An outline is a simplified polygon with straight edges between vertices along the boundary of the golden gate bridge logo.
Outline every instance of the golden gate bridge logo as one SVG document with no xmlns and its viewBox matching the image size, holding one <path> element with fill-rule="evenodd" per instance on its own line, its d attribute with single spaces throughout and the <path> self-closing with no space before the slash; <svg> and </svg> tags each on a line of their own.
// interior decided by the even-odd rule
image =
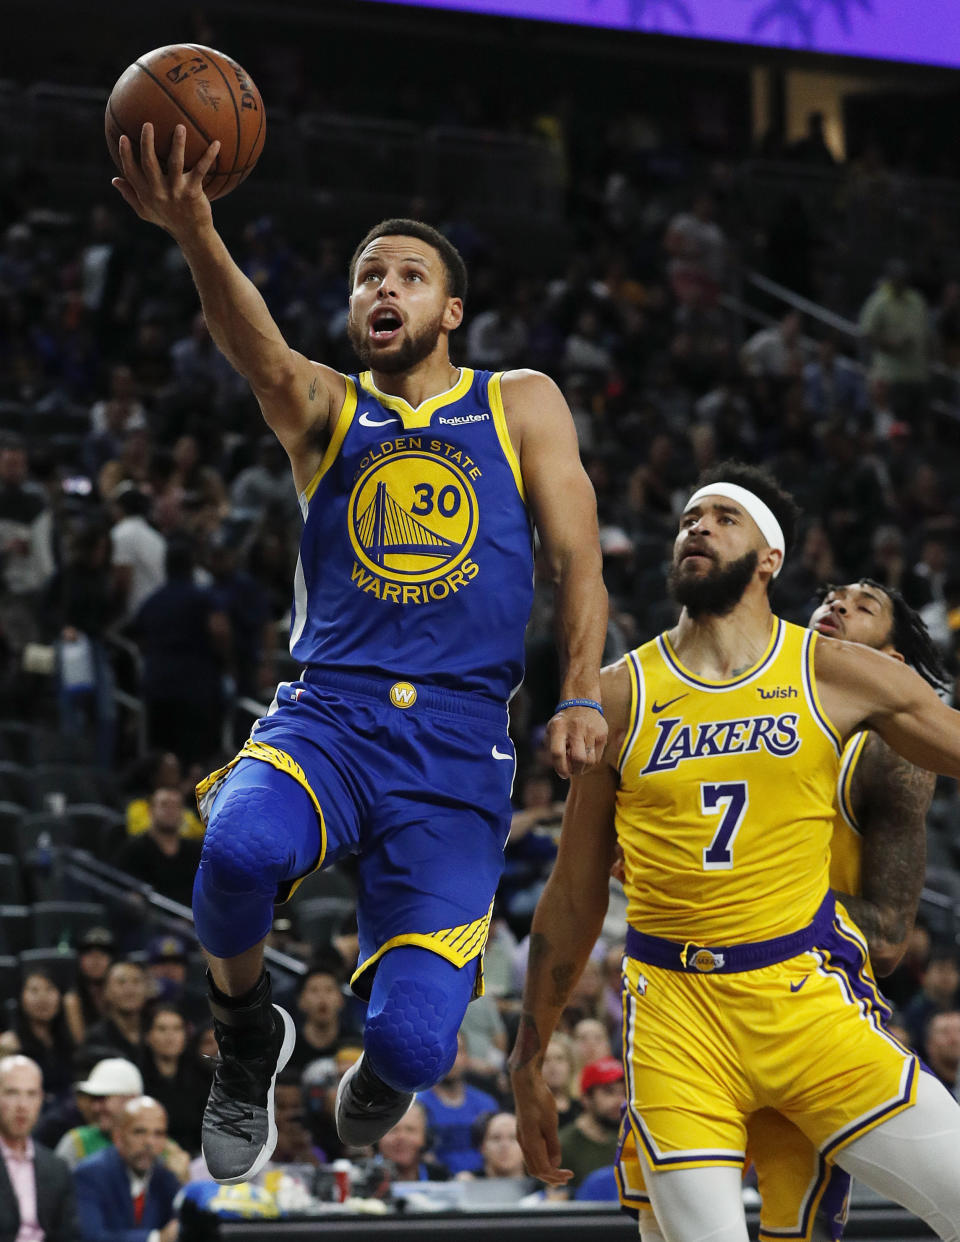
<svg viewBox="0 0 960 1242">
<path fill-rule="evenodd" d="M 386 483 L 380 480 L 376 486 L 374 498 L 357 520 L 357 534 L 361 544 L 372 561 L 382 569 L 386 556 L 405 555 L 450 558 L 460 550 L 460 544 L 445 538 L 429 528 L 400 506 L 388 493 Z"/>
<path fill-rule="evenodd" d="M 475 492 L 465 473 L 456 465 L 430 452 L 402 452 L 377 461 L 356 481 L 350 501 L 349 535 L 356 556 L 369 570 L 396 581 L 428 581 L 451 571 L 465 559 L 475 539 L 478 522 L 478 508 Z"/>
</svg>

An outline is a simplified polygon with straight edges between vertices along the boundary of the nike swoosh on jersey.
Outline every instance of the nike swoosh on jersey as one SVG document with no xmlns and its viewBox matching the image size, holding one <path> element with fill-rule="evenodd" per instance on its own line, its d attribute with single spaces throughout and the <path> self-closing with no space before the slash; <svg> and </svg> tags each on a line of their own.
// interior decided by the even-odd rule
<svg viewBox="0 0 960 1242">
<path fill-rule="evenodd" d="M 495 744 L 492 749 L 492 755 L 494 759 L 501 760 L 513 760 L 513 755 L 508 753 L 501 753 Z"/>
<path fill-rule="evenodd" d="M 795 993 L 799 991 L 806 983 L 809 976 L 806 976 L 796 984 L 790 983 L 790 988 L 791 992 Z"/>
<path fill-rule="evenodd" d="M 687 696 L 686 692 L 662 704 L 659 704 L 655 702 L 651 705 L 651 710 L 652 714 L 657 714 L 663 711 L 681 699 Z"/>
<path fill-rule="evenodd" d="M 367 411 L 359 416 L 359 423 L 367 427 L 375 428 L 385 426 L 399 421 L 393 417 L 383 420 L 373 420 Z"/>
</svg>

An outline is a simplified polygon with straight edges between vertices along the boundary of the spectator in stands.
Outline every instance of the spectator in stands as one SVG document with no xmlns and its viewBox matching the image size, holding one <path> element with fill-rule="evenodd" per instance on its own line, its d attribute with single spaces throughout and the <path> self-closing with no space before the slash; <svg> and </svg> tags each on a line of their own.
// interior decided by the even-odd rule
<svg viewBox="0 0 960 1242">
<path fill-rule="evenodd" d="M 574 1176 L 568 1184 L 568 1189 L 575 1190 L 587 1174 L 600 1167 L 613 1165 L 615 1159 L 621 1110 L 625 1100 L 623 1068 L 620 1061 L 612 1057 L 605 1057 L 585 1065 L 580 1075 L 580 1095 L 584 1111 L 560 1132 L 561 1166 L 572 1170 Z"/>
<path fill-rule="evenodd" d="M 0 439 L 0 595 L 0 631 L 13 651 L 19 653 L 27 642 L 35 641 L 39 636 L 40 601 L 54 569 L 52 514 L 43 489 L 28 479 L 28 459 L 25 445 L 21 439 L 8 433 Z"/>
<path fill-rule="evenodd" d="M 26 1056 L 14 1055 L 0 1059 L 0 1237 L 15 1242 L 77 1242 L 77 1219 L 73 1184 L 67 1165 L 47 1148 L 32 1140 L 30 1136 L 38 1120 L 45 1086 L 39 1066 Z"/>
<path fill-rule="evenodd" d="M 429 1124 L 425 1106 L 416 1099 L 406 1114 L 376 1145 L 376 1152 L 393 1167 L 391 1180 L 400 1182 L 421 1181 L 448 1181 L 451 1175 L 449 1169 L 433 1157 L 431 1146 Z"/>
<path fill-rule="evenodd" d="M 81 301 L 92 322 L 97 343 L 104 356 L 110 357 L 121 343 L 126 323 L 129 317 L 135 285 L 134 266 L 119 233 L 116 214 L 103 204 L 97 204 L 90 213 L 88 239 L 80 251 L 78 263 Z"/>
<path fill-rule="evenodd" d="M 124 842 L 114 860 L 115 866 L 168 898 L 190 908 L 193 884 L 202 849 L 202 841 L 180 835 L 184 811 L 183 796 L 178 787 L 156 789 L 150 800 L 150 824 L 145 832 Z"/>
<path fill-rule="evenodd" d="M 56 1152 L 73 1170 L 86 1157 L 108 1146 L 111 1142 L 112 1131 L 125 1104 L 143 1093 L 142 1075 L 136 1065 L 122 1058 L 107 1058 L 95 1064 L 88 1079 L 76 1084 L 76 1092 L 92 1100 L 92 1121 L 67 1132 L 57 1145 Z"/>
<path fill-rule="evenodd" d="M 193 580 L 194 554 L 188 542 L 179 538 L 168 546 L 165 558 L 167 581 L 142 603 L 132 626 L 143 656 L 143 691 L 150 745 L 176 751 L 186 763 L 209 761 L 219 751 L 225 706 L 223 680 L 231 642 L 228 618 L 209 589 L 197 586 Z"/>
<path fill-rule="evenodd" d="M 517 365 L 519 360 L 526 356 L 528 339 L 528 329 L 522 316 L 517 313 L 513 288 L 508 282 L 498 286 L 502 291 L 495 306 L 478 314 L 472 319 L 467 334 L 467 356 L 472 366 L 494 370 L 508 369 Z"/>
<path fill-rule="evenodd" d="M 148 982 L 145 968 L 138 962 L 119 960 L 110 965 L 105 976 L 103 997 L 105 1014 L 101 1021 L 88 1028 L 85 1041 L 86 1045 L 114 1049 L 117 1056 L 125 1058 L 136 1065 L 140 1062 L 143 1032 L 143 1012 L 148 996 Z"/>
<path fill-rule="evenodd" d="M 231 637 L 231 662 L 238 695 L 256 698 L 266 692 L 271 697 L 276 681 L 274 663 L 276 636 L 269 595 L 259 582 L 241 564 L 238 550 L 221 538 L 213 541 L 208 557 L 208 567 L 213 577 L 211 589 L 218 608 L 228 618 Z"/>
<path fill-rule="evenodd" d="M 899 590 L 911 607 L 919 610 L 932 600 L 932 592 L 929 582 L 912 568 L 907 555 L 905 538 L 902 530 L 893 524 L 877 526 L 872 533 L 872 561 L 868 575 L 887 587 Z M 820 582 L 831 581 L 834 578 L 824 577 Z"/>
<path fill-rule="evenodd" d="M 147 428 L 147 415 L 145 407 L 139 399 L 132 370 L 128 365 L 119 362 L 109 369 L 109 397 L 95 402 L 90 409 L 90 429 L 97 436 L 109 430 L 118 436 L 130 430 Z"/>
<path fill-rule="evenodd" d="M 472 1130 L 474 1145 L 480 1153 L 481 1163 L 479 1168 L 471 1172 L 465 1171 L 458 1174 L 460 1179 L 481 1178 L 491 1179 L 502 1178 L 524 1178 L 524 1159 L 517 1137 L 517 1118 L 512 1112 L 495 1112 L 480 1116 L 474 1123 Z"/>
<path fill-rule="evenodd" d="M 209 1014 L 209 1008 L 206 1002 L 205 984 L 198 987 L 191 987 L 189 950 L 187 942 L 180 936 L 170 933 L 155 936 L 147 946 L 146 962 L 149 990 L 149 1003 L 151 1007 L 160 1002 L 174 1006 L 182 1013 L 188 1024 L 205 1021 Z"/>
<path fill-rule="evenodd" d="M 908 265 L 901 259 L 891 259 L 886 266 L 883 278 L 860 310 L 860 332 L 871 350 L 870 377 L 886 380 L 890 386 L 891 402 L 899 417 L 913 424 L 919 423 L 929 379 L 929 356 L 931 340 L 931 326 L 928 306 L 922 293 L 908 284 Z"/>
<path fill-rule="evenodd" d="M 147 495 L 132 482 L 123 482 L 111 493 L 110 498 L 114 523 L 111 532 L 114 590 L 121 606 L 123 619 L 128 622 L 135 616 L 145 600 L 164 583 L 166 540 L 145 520 L 151 504 Z"/>
<path fill-rule="evenodd" d="M 160 1160 L 167 1141 L 167 1120 L 164 1108 L 149 1096 L 138 1096 L 124 1106 L 117 1121 L 112 1145 L 82 1161 L 75 1171 L 78 1213 L 83 1242 L 176 1242 L 180 1232 L 174 1204 L 181 1182 Z"/>
<path fill-rule="evenodd" d="M 83 1044 L 87 1028 L 102 1020 L 104 1013 L 103 992 L 107 971 L 116 954 L 116 946 L 113 933 L 106 927 L 93 927 L 82 933 L 75 943 L 76 959 L 76 973 L 74 987 L 63 996 L 64 1014 L 75 1044 Z"/>
<path fill-rule="evenodd" d="M 923 973 L 930 954 L 931 946 L 931 937 L 920 910 L 908 939 L 905 953 L 892 973 L 884 977 L 883 986 L 883 995 L 901 1011 L 921 990 Z M 909 1033 L 905 1042 L 910 1043 Z"/>
<path fill-rule="evenodd" d="M 259 521 L 269 514 L 280 514 L 286 526 L 300 517 L 295 488 L 292 484 L 289 462 L 282 447 L 273 435 L 259 437 L 255 462 L 241 470 L 232 481 L 229 491 L 232 518 L 238 522 L 251 523 Z"/>
<path fill-rule="evenodd" d="M 728 245 L 727 238 L 715 220 L 715 201 L 712 194 L 704 190 L 695 197 L 691 210 L 674 215 L 669 222 L 663 244 L 669 257 L 668 270 L 671 288 L 676 299 L 683 306 L 699 308 L 715 306 L 725 274 Z"/>
<path fill-rule="evenodd" d="M 551 1037 L 544 1055 L 542 1071 L 544 1082 L 552 1093 L 557 1110 L 559 1129 L 576 1119 L 581 1111 L 581 1105 L 574 1095 L 576 1075 L 575 1062 L 572 1039 L 561 1031 L 557 1031 Z"/>
<path fill-rule="evenodd" d="M 741 366 L 747 375 L 755 379 L 786 380 L 801 374 L 803 367 L 803 356 L 800 338 L 802 322 L 799 312 L 790 311 L 778 322 L 753 334 L 742 347 L 740 353 Z"/>
<path fill-rule="evenodd" d="M 924 1039 L 929 1021 L 935 1014 L 960 1009 L 960 969 L 956 948 L 949 944 L 935 944 L 931 951 L 921 978 L 921 990 L 907 1005 L 903 1012 L 904 1023 L 910 1033 L 912 1047 L 925 1056 Z"/>
<path fill-rule="evenodd" d="M 64 1012 L 61 990 L 48 970 L 32 967 L 23 977 L 15 1018 L 11 1028 L 17 1043 L 16 1051 L 32 1059 L 40 1068 L 48 1098 L 57 1097 L 67 1092 L 71 1085 L 71 1061 L 75 1046 Z"/>
<path fill-rule="evenodd" d="M 818 417 L 859 417 L 865 414 L 868 408 L 866 389 L 858 365 L 838 352 L 836 340 L 828 336 L 819 343 L 816 357 L 803 366 L 804 404 L 807 411 Z"/>
<path fill-rule="evenodd" d="M 466 1170 L 475 1171 L 481 1167 L 482 1159 L 471 1138 L 471 1126 L 481 1114 L 498 1110 L 497 1101 L 490 1095 L 464 1082 L 466 1067 L 466 1045 L 464 1037 L 458 1036 L 458 1054 L 446 1076 L 426 1092 L 418 1097 L 424 1105 L 434 1137 L 436 1158 L 454 1173 Z"/>
<path fill-rule="evenodd" d="M 960 1010 L 955 1009 L 933 1015 L 927 1025 L 925 1039 L 926 1059 L 929 1066 L 955 1099 L 960 1100 Z"/>
<path fill-rule="evenodd" d="M 797 162 L 812 166 L 831 168 L 836 164 L 836 157 L 827 142 L 825 133 L 824 114 L 819 111 L 811 111 L 807 117 L 807 128 L 804 137 L 791 144 L 788 148 L 788 156 Z"/>
<path fill-rule="evenodd" d="M 174 384 L 189 400 L 199 401 L 206 405 L 212 402 L 218 410 L 225 408 L 228 402 L 243 395 L 245 385 L 212 341 L 202 311 L 197 311 L 190 324 L 189 332 L 172 343 L 170 353 Z"/>
<path fill-rule="evenodd" d="M 209 1078 L 204 1076 L 196 1059 L 187 1054 L 187 1027 L 183 1014 L 175 1004 L 159 1002 L 151 1006 L 145 1024 L 142 1074 L 145 1092 L 163 1105 L 167 1113 L 170 1137 L 193 1157 L 200 1150 L 200 1130 L 204 1103 L 209 1086 Z"/>
<path fill-rule="evenodd" d="M 584 1017 L 575 1023 L 572 1033 L 572 1040 L 576 1071 L 581 1072 L 587 1065 L 612 1056 L 612 1051 L 610 1038 L 604 1018 Z"/>
<path fill-rule="evenodd" d="M 108 770 L 114 762 L 114 733 L 116 713 L 114 671 L 104 636 L 117 615 L 110 563 L 111 543 L 108 531 L 97 524 L 75 530 L 68 542 L 65 562 L 52 579 L 45 594 L 48 620 L 58 630 L 57 651 L 58 690 L 61 733 L 75 736 L 87 732 L 88 720 L 95 727 L 97 763 Z"/>
<path fill-rule="evenodd" d="M 277 1077 L 274 1090 L 275 1119 L 277 1128 L 277 1144 L 267 1168 L 274 1168 L 289 1164 L 305 1164 L 320 1165 L 328 1162 L 327 1153 L 313 1141 L 311 1132 L 306 1123 L 306 1111 L 304 1095 L 299 1073 L 288 1065 Z"/>
<path fill-rule="evenodd" d="M 151 799 L 154 792 L 161 788 L 179 788 L 185 799 L 193 794 L 193 787 L 185 780 L 180 759 L 173 751 L 161 752 L 151 752 L 138 767 L 145 775 L 135 779 L 142 780 L 147 790 L 146 796 L 133 797 L 126 807 L 126 831 L 129 836 L 138 836 L 149 830 L 151 819 Z M 204 835 L 204 826 L 195 811 L 189 805 L 184 805 L 180 829 L 180 836 L 198 839 Z"/>
<path fill-rule="evenodd" d="M 346 1000 L 342 986 L 340 960 L 335 954 L 316 960 L 301 979 L 297 1001 L 298 1016 L 296 1045 L 288 1063 L 293 1068 L 301 1071 L 314 1059 L 333 1056 L 343 1041 L 357 1041 L 359 1030 L 345 1014 Z"/>
</svg>

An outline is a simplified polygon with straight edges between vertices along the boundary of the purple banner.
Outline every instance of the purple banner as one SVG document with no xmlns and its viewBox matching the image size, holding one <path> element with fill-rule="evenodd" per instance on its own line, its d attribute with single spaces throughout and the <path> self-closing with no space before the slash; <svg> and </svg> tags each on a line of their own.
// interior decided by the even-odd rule
<svg viewBox="0 0 960 1242">
<path fill-rule="evenodd" d="M 960 8 L 956 0 L 415 0 L 414 7 L 451 9 L 640 31 L 898 61 L 912 61 L 960 67 Z M 381 0 L 381 2 L 410 4 L 413 0 Z"/>
</svg>

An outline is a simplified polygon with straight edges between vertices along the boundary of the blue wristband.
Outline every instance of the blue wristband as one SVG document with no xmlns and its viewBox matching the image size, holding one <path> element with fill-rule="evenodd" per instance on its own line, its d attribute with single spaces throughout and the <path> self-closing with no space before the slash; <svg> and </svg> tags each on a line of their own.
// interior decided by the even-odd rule
<svg viewBox="0 0 960 1242">
<path fill-rule="evenodd" d="M 573 698 L 563 700 L 557 704 L 554 713 L 555 715 L 566 709 L 573 707 L 587 707 L 595 710 L 603 716 L 604 714 L 602 706 L 599 702 L 591 699 L 583 698 Z"/>
</svg>

